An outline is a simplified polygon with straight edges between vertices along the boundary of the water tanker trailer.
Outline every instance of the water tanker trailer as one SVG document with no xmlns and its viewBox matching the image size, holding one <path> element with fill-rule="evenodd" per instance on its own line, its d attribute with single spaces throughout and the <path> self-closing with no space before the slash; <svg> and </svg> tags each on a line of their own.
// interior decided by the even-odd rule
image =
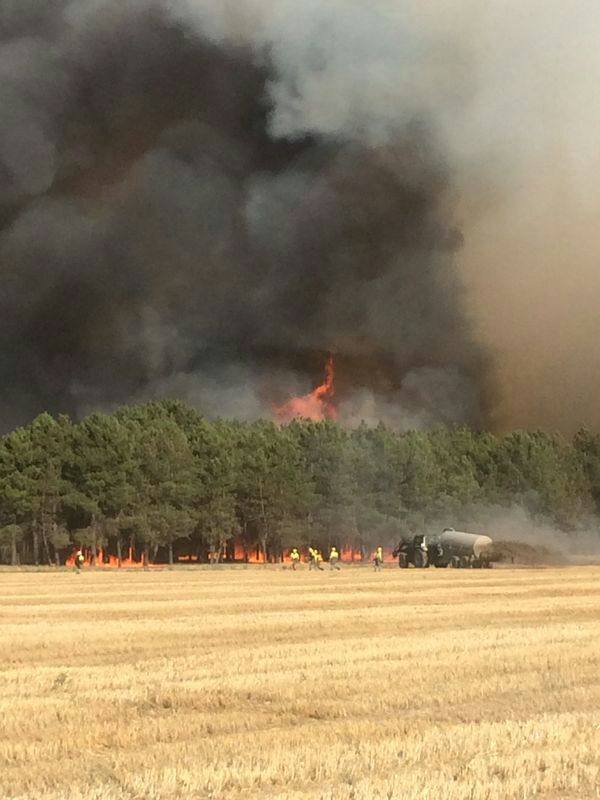
<svg viewBox="0 0 600 800">
<path fill-rule="evenodd" d="M 491 565 L 487 554 L 491 552 L 492 539 L 488 536 L 453 530 L 453 528 L 445 528 L 440 534 L 408 536 L 403 538 L 394 551 L 394 556 L 398 558 L 400 567 L 407 568 L 411 565 L 418 568 L 425 568 L 431 566 L 440 567 L 471 568 L 485 568 Z"/>
</svg>

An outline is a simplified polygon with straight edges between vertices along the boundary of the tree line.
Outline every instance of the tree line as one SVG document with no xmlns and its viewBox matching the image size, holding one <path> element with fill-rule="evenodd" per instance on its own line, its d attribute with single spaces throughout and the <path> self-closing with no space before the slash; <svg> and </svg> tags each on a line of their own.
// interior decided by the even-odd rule
<svg viewBox="0 0 600 800">
<path fill-rule="evenodd" d="M 600 510 L 600 435 L 581 430 L 571 441 L 553 433 L 518 431 L 499 436 L 462 427 L 400 433 L 383 426 L 348 429 L 332 421 L 313 422 L 302 419 L 281 427 L 270 422 L 210 421 L 182 403 L 166 401 L 124 407 L 111 414 L 93 414 L 77 424 L 64 416 L 43 415 L 0 439 L 0 562 L 12 564 L 61 564 L 78 547 L 85 547 L 95 559 L 100 551 L 120 561 L 126 551 L 145 561 L 173 562 L 181 557 L 205 561 L 211 554 L 219 559 L 248 558 L 259 553 L 264 560 L 278 560 L 289 547 L 313 544 L 325 550 L 331 545 L 366 556 L 377 545 L 395 543 L 402 532 L 424 530 L 433 525 L 471 526 L 483 524 L 490 508 L 501 509 L 517 504 L 567 534 L 585 523 Z"/>
</svg>

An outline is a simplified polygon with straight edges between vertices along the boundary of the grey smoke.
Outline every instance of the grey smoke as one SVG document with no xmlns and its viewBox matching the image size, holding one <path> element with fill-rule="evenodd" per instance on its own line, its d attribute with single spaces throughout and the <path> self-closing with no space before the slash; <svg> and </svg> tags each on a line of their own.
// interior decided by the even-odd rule
<svg viewBox="0 0 600 800">
<path fill-rule="evenodd" d="M 483 422 L 489 375 L 484 351 L 474 338 L 457 261 L 464 240 L 455 217 L 457 150 L 448 134 L 448 117 L 467 102 L 473 88 L 466 58 L 452 41 L 412 25 L 408 5 L 250 0 L 234 3 L 203 0 L 48 0 L 44 3 L 4 0 L 0 8 L 0 216 L 2 428 L 7 428 L 44 409 L 78 415 L 126 401 L 165 396 L 181 396 L 208 413 L 252 418 L 267 413 L 290 392 L 307 392 L 320 378 L 327 353 L 335 353 L 342 415 L 345 419 L 383 418 L 401 427 L 447 422 Z"/>
</svg>

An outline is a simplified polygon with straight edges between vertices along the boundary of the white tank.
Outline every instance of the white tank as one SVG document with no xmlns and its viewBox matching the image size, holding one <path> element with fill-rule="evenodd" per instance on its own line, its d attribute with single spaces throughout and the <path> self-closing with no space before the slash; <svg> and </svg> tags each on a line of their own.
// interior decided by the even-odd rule
<svg viewBox="0 0 600 800">
<path fill-rule="evenodd" d="M 478 559 L 484 550 L 492 544 L 492 540 L 489 536 L 453 530 L 444 530 L 440 536 L 439 540 L 445 552 L 454 554 L 460 556 L 468 556 L 473 555 Z"/>
</svg>

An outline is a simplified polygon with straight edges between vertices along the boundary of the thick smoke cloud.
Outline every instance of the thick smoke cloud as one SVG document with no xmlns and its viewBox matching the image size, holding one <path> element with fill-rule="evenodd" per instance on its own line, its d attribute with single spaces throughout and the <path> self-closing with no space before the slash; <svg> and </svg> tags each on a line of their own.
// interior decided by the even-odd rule
<svg viewBox="0 0 600 800">
<path fill-rule="evenodd" d="M 43 409 L 79 414 L 128 400 L 167 395 L 183 396 L 209 413 L 260 416 L 290 392 L 306 390 L 320 374 L 328 351 L 337 355 L 340 405 L 347 419 L 384 416 L 395 421 L 479 420 L 483 359 L 468 330 L 454 258 L 463 240 L 451 216 L 452 169 L 435 120 L 409 73 L 416 56 L 405 29 L 358 3 L 221 3 L 108 0 L 36 3 L 4 1 L 1 13 L 0 70 L 3 118 L 0 140 L 3 292 L 1 302 L 3 426 L 8 427 Z"/>
<path fill-rule="evenodd" d="M 477 63 L 477 94 L 463 121 L 461 198 L 466 246 L 461 254 L 461 266 L 475 318 L 478 338 L 493 349 L 497 392 L 491 423 L 496 427 L 541 427 L 572 432 L 582 425 L 600 429 L 600 351 L 597 337 L 600 272 L 598 268 L 600 197 L 598 189 L 600 114 L 600 58 L 597 44 L 600 36 L 600 6 L 591 0 L 564 4 L 561 0 L 532 0 L 526 3 L 513 1 L 487 4 L 483 13 L 472 2 L 460 37 Z"/>
<path fill-rule="evenodd" d="M 1 424 L 5 429 L 46 408 L 78 415 L 125 401 L 179 395 L 210 414 L 259 417 L 291 393 L 307 391 L 321 376 L 327 352 L 336 354 L 340 409 L 346 421 L 385 419 L 403 427 L 441 422 L 571 424 L 570 409 L 557 417 L 541 401 L 550 364 L 548 335 L 532 336 L 531 301 L 544 280 L 541 264 L 528 271 L 529 227 L 517 218 L 554 178 L 545 125 L 559 118 L 560 99 L 548 115 L 544 53 L 557 45 L 559 30 L 574 38 L 575 12 L 566 15 L 557 2 L 534 3 L 526 19 L 517 3 L 476 4 L 403 2 L 224 0 L 3 0 L 0 9 L 0 243 Z M 556 213 L 570 216 L 559 201 L 554 208 L 541 207 L 534 226 L 537 260 L 553 250 L 550 224 Z M 532 345 L 538 383 L 528 389 L 527 350 Z M 548 168 L 532 193 L 522 183 L 539 166 Z M 517 277 L 526 290 L 522 308 L 508 291 Z M 580 11 L 595 23 L 599 14 L 583 0 Z M 554 279 L 560 280 L 561 257 L 554 252 Z M 552 329 L 541 310 L 537 327 Z"/>
</svg>

